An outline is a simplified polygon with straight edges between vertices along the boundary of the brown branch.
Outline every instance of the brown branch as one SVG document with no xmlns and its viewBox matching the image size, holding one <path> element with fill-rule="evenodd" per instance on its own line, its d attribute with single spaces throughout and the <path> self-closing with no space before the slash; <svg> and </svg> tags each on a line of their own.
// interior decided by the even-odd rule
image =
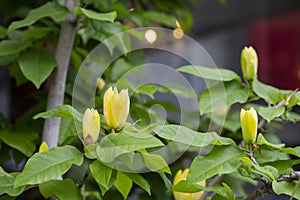
<svg viewBox="0 0 300 200">
<path fill-rule="evenodd" d="M 299 180 L 300 180 L 300 171 L 297 171 L 293 172 L 287 175 L 281 175 L 281 176 L 277 178 L 277 182 L 287 181 L 288 182 Z"/>
<path fill-rule="evenodd" d="M 68 14 L 66 18 L 62 23 L 59 37 L 56 49 L 55 56 L 57 63 L 57 68 L 53 71 L 51 83 L 48 96 L 47 103 L 47 110 L 63 105 L 64 100 L 65 86 L 67 71 L 69 64 L 70 57 L 73 46 L 76 30 L 75 21 L 76 23 L 76 18 L 73 14 L 69 14 Z M 47 142 L 49 148 L 57 146 L 60 126 L 61 118 L 50 118 L 45 120 L 44 124 L 42 140 Z M 74 8 L 74 2 L 71 0 L 66 0 L 65 3 L 66 6 L 70 11 L 72 13 Z"/>
</svg>

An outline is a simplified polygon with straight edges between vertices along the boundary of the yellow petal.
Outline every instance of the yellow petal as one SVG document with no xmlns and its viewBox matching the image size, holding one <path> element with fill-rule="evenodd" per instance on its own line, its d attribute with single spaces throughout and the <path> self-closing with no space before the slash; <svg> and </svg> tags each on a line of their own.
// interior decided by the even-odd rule
<svg viewBox="0 0 300 200">
<path fill-rule="evenodd" d="M 48 146 L 46 142 L 44 142 L 46 141 L 42 142 L 39 148 L 39 151 L 38 152 L 40 153 L 48 151 Z"/>
<path fill-rule="evenodd" d="M 246 110 L 242 109 L 240 115 L 241 124 L 242 130 L 243 140 L 244 140 L 246 144 L 251 144 L 255 143 L 257 134 L 257 125 L 258 121 L 257 114 L 254 108 L 250 108 L 250 110 Z"/>
<path fill-rule="evenodd" d="M 100 129 L 100 116 L 97 110 L 87 108 L 84 114 L 82 123 L 83 133 L 84 140 L 86 140 L 88 137 L 89 143 L 93 143 L 98 140 Z M 92 138 L 89 138 L 90 137 Z"/>
</svg>

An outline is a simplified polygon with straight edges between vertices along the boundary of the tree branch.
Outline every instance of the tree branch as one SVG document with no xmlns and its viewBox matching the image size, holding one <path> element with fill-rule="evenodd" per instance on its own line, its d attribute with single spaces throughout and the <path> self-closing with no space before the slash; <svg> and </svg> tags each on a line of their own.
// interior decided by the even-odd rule
<svg viewBox="0 0 300 200">
<path fill-rule="evenodd" d="M 53 71 L 51 83 L 47 101 L 47 110 L 63 105 L 64 99 L 65 86 L 67 71 L 69 64 L 70 57 L 73 46 L 76 30 L 75 21 L 76 23 L 76 18 L 73 14 L 68 14 L 66 18 L 62 23 L 59 37 L 56 49 L 55 56 L 57 63 L 57 68 Z M 45 120 L 44 124 L 42 140 L 47 142 L 49 148 L 57 146 L 58 142 L 59 133 L 61 118 L 50 118 Z M 70 11 L 72 13 L 74 8 L 74 2 L 71 0 L 66 0 L 65 3 L 66 6 Z"/>
</svg>

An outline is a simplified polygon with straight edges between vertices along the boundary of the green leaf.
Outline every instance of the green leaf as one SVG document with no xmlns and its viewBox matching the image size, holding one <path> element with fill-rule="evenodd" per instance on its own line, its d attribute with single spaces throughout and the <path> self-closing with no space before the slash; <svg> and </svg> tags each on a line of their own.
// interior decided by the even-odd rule
<svg viewBox="0 0 300 200">
<path fill-rule="evenodd" d="M 149 184 L 141 175 L 132 173 L 125 173 L 126 175 L 127 176 L 136 184 L 140 186 L 142 188 L 150 195 L 151 195 L 150 185 Z"/>
<path fill-rule="evenodd" d="M 83 157 L 81 152 L 76 148 L 72 146 L 64 146 L 62 147 L 56 147 L 46 152 L 34 154 L 27 162 L 22 173 L 18 175 L 15 181 L 15 187 L 29 184 L 27 185 L 39 184 L 56 178 L 62 175 L 69 170 L 72 165 L 74 164 L 78 166 L 83 163 Z"/>
<path fill-rule="evenodd" d="M 273 144 L 269 142 L 265 139 L 261 133 L 260 133 L 257 138 L 257 140 L 256 144 L 261 145 L 266 145 L 268 147 L 275 149 L 280 149 L 284 148 L 285 144 Z"/>
<path fill-rule="evenodd" d="M 272 183 L 272 187 L 274 192 L 279 195 L 280 194 L 285 194 L 291 196 L 292 196 L 297 199 L 300 199 L 299 181 L 297 182 L 281 182 L 273 181 Z"/>
<path fill-rule="evenodd" d="M 285 112 L 285 108 L 282 106 L 281 106 L 277 108 L 271 107 L 260 107 L 258 111 L 258 112 L 263 118 L 267 120 L 268 123 L 270 123 L 274 118 L 279 117 Z"/>
<path fill-rule="evenodd" d="M 123 195 L 124 199 L 126 199 L 132 187 L 132 180 L 130 178 L 120 171 L 118 171 L 116 181 L 115 180 L 114 185 L 121 194 Z"/>
<path fill-rule="evenodd" d="M 283 96 L 278 89 L 271 86 L 265 84 L 254 78 L 252 87 L 254 92 L 260 97 L 266 101 L 266 102 L 274 105 L 283 100 Z"/>
<path fill-rule="evenodd" d="M 298 122 L 299 120 L 300 122 L 300 115 L 294 112 L 289 111 L 287 112 L 286 112 L 284 116 L 285 118 L 286 119 L 294 123 Z"/>
<path fill-rule="evenodd" d="M 242 160 L 245 164 L 250 165 L 253 170 L 253 172 L 254 172 L 261 175 L 269 177 L 271 180 L 275 180 L 275 176 L 277 176 L 278 172 L 276 169 L 270 166 L 266 166 L 262 167 L 254 164 L 250 159 L 251 158 L 246 157 L 242 157 L 244 158 L 241 158 L 241 162 Z M 268 170 L 272 168 L 272 171 Z M 274 171 L 274 175 L 273 173 Z"/>
<path fill-rule="evenodd" d="M 11 63 L 15 61 L 15 59 L 16 61 L 19 55 L 17 52 L 16 54 L 12 54 L 8 55 L 0 56 L 0 66 L 3 66 Z"/>
<path fill-rule="evenodd" d="M 170 168 L 169 167 L 167 163 L 163 158 L 162 156 L 155 154 L 144 153 L 142 154 L 144 159 L 145 165 L 148 168 L 153 171 L 162 171 L 171 174 Z"/>
<path fill-rule="evenodd" d="M 148 84 L 149 85 L 143 85 L 137 88 L 134 92 L 134 93 L 139 94 L 143 94 L 147 95 L 153 99 L 154 99 L 154 96 L 153 96 L 157 89 L 157 86 Z"/>
<path fill-rule="evenodd" d="M 102 186 L 107 190 L 110 188 L 110 183 L 113 170 L 113 169 L 103 164 L 98 161 L 94 161 L 89 165 L 89 169 L 91 172 L 91 173 L 95 179 L 98 184 Z"/>
<path fill-rule="evenodd" d="M 56 65 L 56 60 L 52 52 L 46 48 L 38 47 L 39 48 L 34 48 L 23 53 L 21 55 L 18 60 L 18 62 L 20 66 L 20 68 L 24 75 L 27 79 L 33 82 L 37 89 L 40 87 L 40 86 L 52 72 Z"/>
<path fill-rule="evenodd" d="M 153 130 L 156 134 L 165 139 L 174 141 L 193 146 L 201 148 L 207 146 L 211 144 L 216 145 L 235 145 L 235 143 L 232 139 L 219 136 L 217 133 L 213 132 L 209 132 L 205 133 L 197 132 L 183 126 L 175 125 L 162 125 L 164 126 L 159 126 L 157 127 Z"/>
<path fill-rule="evenodd" d="M 5 28 L 1 26 L 0 27 L 0 38 L 2 38 L 7 35 L 7 32 L 6 28 Z"/>
<path fill-rule="evenodd" d="M 227 106 L 230 106 L 236 103 L 243 103 L 247 101 L 248 97 L 248 89 L 242 85 L 239 81 L 235 81 L 226 82 L 222 82 L 206 90 L 201 94 L 199 104 L 200 111 L 201 115 L 222 109 Z"/>
<path fill-rule="evenodd" d="M 33 119 L 44 118 L 44 119 L 58 117 L 62 117 L 67 118 L 76 119 L 81 122 L 83 117 L 84 116 L 73 107 L 69 105 L 63 105 L 56 108 L 54 108 L 45 112 L 40 113 L 34 116 Z"/>
<path fill-rule="evenodd" d="M 200 156 L 195 157 L 191 165 L 189 174 L 188 175 L 187 179 L 189 183 L 196 183 L 200 181 L 205 180 L 215 175 L 220 174 L 228 174 L 233 172 L 237 170 L 239 163 L 240 158 L 241 158 L 245 156 L 245 152 L 233 146 L 215 146 L 209 154 L 204 157 Z"/>
<path fill-rule="evenodd" d="M 25 186 L 21 186 L 21 187 L 14 188 L 15 176 L 6 172 L 0 166 L 0 195 L 5 194 L 5 193 L 11 196 L 17 196 L 23 192 L 25 188 Z"/>
<path fill-rule="evenodd" d="M 61 121 L 59 136 L 59 144 L 62 145 L 69 144 L 77 138 L 78 138 L 77 131 L 75 126 L 74 119 L 66 118 L 62 118 Z"/>
<path fill-rule="evenodd" d="M 92 10 L 84 9 L 86 8 L 76 7 L 74 10 L 75 14 L 77 15 L 82 14 L 91 19 L 93 19 L 101 21 L 105 21 L 114 22 L 117 16 L 117 13 L 115 11 L 106 13 L 99 13 Z"/>
<path fill-rule="evenodd" d="M 177 71 L 182 72 L 184 72 L 198 77 L 211 80 L 224 81 L 239 80 L 240 82 L 240 77 L 234 72 L 230 70 L 224 69 L 222 69 L 210 67 L 197 66 L 189 65 L 188 66 L 184 66 L 177 69 Z"/>
<path fill-rule="evenodd" d="M 31 28 L 23 31 L 22 34 L 21 40 L 23 41 L 30 40 L 36 40 L 44 37 L 50 33 L 57 29 L 55 29 L 51 27 L 33 27 L 35 28 Z"/>
<path fill-rule="evenodd" d="M 177 27 L 175 21 L 176 23 L 176 21 L 175 17 L 172 16 L 161 12 L 153 11 L 143 11 L 142 14 L 142 18 L 145 19 L 151 20 L 167 26 L 173 27 Z"/>
<path fill-rule="evenodd" d="M 298 101 L 297 105 L 300 105 L 300 92 L 297 92 L 295 96 L 297 97 Z"/>
<path fill-rule="evenodd" d="M 186 193 L 194 193 L 202 191 L 211 192 L 213 192 L 220 195 L 221 196 L 226 198 L 229 199 L 227 192 L 225 188 L 221 186 L 209 186 L 205 187 L 197 184 L 191 184 L 187 181 L 181 181 L 172 187 L 173 191 L 181 192 Z"/>
<path fill-rule="evenodd" d="M 32 9 L 28 14 L 25 19 L 13 22 L 10 25 L 8 28 L 8 32 L 10 32 L 16 29 L 32 25 L 40 19 L 46 17 L 51 17 L 57 21 L 58 22 L 64 20 L 68 13 L 68 10 L 64 7 L 56 5 L 50 2 L 47 3 L 35 9 Z"/>
<path fill-rule="evenodd" d="M 117 157 L 122 154 L 131 153 L 135 151 L 149 148 L 163 146 L 164 144 L 159 140 L 150 134 L 141 133 L 119 132 L 121 133 L 114 134 L 110 134 L 106 136 L 100 141 L 100 145 L 97 147 L 97 151 L 98 159 L 106 163 L 110 163 L 111 162 Z"/>
<path fill-rule="evenodd" d="M 55 195 L 57 198 L 62 199 L 82 200 L 82 196 L 81 196 L 80 192 L 74 183 L 71 179 L 67 178 L 68 179 L 60 180 L 53 180 L 43 183 L 39 185 L 39 189 L 41 193 L 45 198 L 49 198 L 50 196 Z"/>
<path fill-rule="evenodd" d="M 133 68 L 133 64 L 131 63 L 127 60 L 123 58 L 119 58 L 114 64 L 111 70 L 111 78 L 116 81 L 122 77 L 122 75 L 123 75 L 132 68 Z M 118 44 L 117 42 L 116 47 Z M 130 84 L 129 82 L 126 83 Z M 107 40 L 107 41 L 111 42 L 108 40 Z M 113 54 L 113 53 L 114 52 L 110 53 Z M 114 42 L 116 41 L 111 41 Z M 126 81 L 128 80 L 123 80 Z"/>
<path fill-rule="evenodd" d="M 0 132 L 0 136 L 1 140 L 9 146 L 18 150 L 28 157 L 29 157 L 34 153 L 36 149 L 35 142 L 39 137 L 38 138 L 38 134 L 30 132 L 22 131 L 18 130 L 14 131 L 13 132 L 6 129 L 5 129 Z"/>
<path fill-rule="evenodd" d="M 19 53 L 20 52 L 27 48 L 31 43 L 27 41 L 23 42 L 12 40 L 4 40 L 0 42 L 0 56 L 5 56 Z"/>
</svg>

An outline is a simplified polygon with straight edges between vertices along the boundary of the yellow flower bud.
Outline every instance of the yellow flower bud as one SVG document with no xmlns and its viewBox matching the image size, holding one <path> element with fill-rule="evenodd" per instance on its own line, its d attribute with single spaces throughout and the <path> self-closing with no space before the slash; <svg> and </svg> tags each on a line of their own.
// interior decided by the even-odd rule
<svg viewBox="0 0 300 200">
<path fill-rule="evenodd" d="M 105 82 L 102 78 L 98 78 L 97 81 L 97 87 L 99 92 L 101 92 L 105 86 Z"/>
<path fill-rule="evenodd" d="M 249 46 L 251 47 L 246 47 L 242 50 L 241 57 L 241 64 L 243 75 L 245 80 L 252 80 L 256 77 L 258 68 L 258 58 L 256 52 L 253 47 Z"/>
<path fill-rule="evenodd" d="M 258 119 L 256 111 L 252 106 L 250 109 L 251 110 L 247 110 L 241 109 L 240 115 L 240 119 L 241 123 L 242 131 L 243 138 L 246 144 L 251 144 L 255 143 L 257 134 L 257 127 Z"/>
<path fill-rule="evenodd" d="M 203 193 L 203 191 L 199 191 L 201 192 L 192 193 L 174 192 L 173 191 L 174 199 L 177 200 L 199 200 L 201 197 Z M 181 181 L 184 180 L 186 180 L 186 178 L 189 172 L 189 169 L 185 169 L 184 171 L 180 170 L 175 174 L 173 185 L 175 185 Z M 203 186 L 204 186 L 205 188 L 206 184 L 205 180 L 202 181 L 197 183 L 198 185 Z"/>
<path fill-rule="evenodd" d="M 106 126 L 110 127 L 112 129 L 121 129 L 124 125 L 127 119 L 129 112 L 130 101 L 128 93 L 128 89 L 124 90 L 121 90 L 120 94 L 115 87 L 113 91 L 111 86 L 106 92 L 105 92 L 103 101 L 104 109 L 104 117 Z"/>
<path fill-rule="evenodd" d="M 99 136 L 100 128 L 100 116 L 97 110 L 95 109 L 91 109 L 87 108 L 85 112 L 83 118 L 82 125 L 83 131 L 83 135 L 85 144 L 91 144 L 97 141 Z"/>
<path fill-rule="evenodd" d="M 48 146 L 46 142 L 44 142 L 46 141 L 42 142 L 39 148 L 39 151 L 38 152 L 40 153 L 48 151 Z"/>
</svg>

